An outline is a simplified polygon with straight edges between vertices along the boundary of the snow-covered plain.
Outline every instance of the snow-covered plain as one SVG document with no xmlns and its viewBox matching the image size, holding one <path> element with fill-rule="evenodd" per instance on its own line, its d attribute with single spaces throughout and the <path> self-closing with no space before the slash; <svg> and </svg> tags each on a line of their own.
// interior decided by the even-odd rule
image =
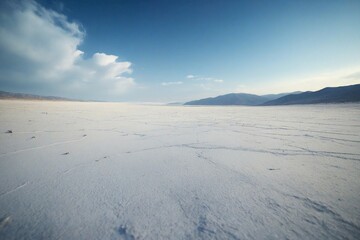
<svg viewBox="0 0 360 240">
<path fill-rule="evenodd" d="M 0 105 L 0 239 L 360 239 L 360 104 L 321 105 L 276 107 L 209 107 L 149 106 L 114 103 L 101 103 L 9 101 L 1 100 Z"/>
</svg>

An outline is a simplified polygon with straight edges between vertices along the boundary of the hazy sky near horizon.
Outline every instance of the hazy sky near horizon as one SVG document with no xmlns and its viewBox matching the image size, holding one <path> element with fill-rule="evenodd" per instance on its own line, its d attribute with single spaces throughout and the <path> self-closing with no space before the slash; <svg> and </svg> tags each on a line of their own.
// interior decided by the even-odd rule
<svg viewBox="0 0 360 240">
<path fill-rule="evenodd" d="M 261 94 L 313 90 L 328 86 L 336 86 L 360 83 L 360 0 L 296 1 L 238 1 L 205 0 L 119 1 L 108 0 L 102 1 L 55 1 L 51 0 L 27 1 L 4 1 L 0 2 L 0 90 L 86 99 L 102 100 L 163 102 L 184 101 L 233 92 L 243 92 Z"/>
</svg>

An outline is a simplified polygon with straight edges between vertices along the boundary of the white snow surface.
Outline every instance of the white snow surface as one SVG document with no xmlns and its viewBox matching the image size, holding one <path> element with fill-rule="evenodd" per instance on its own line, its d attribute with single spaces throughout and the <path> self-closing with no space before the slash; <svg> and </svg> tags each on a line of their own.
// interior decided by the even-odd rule
<svg viewBox="0 0 360 240">
<path fill-rule="evenodd" d="M 115 103 L 58 102 L 0 100 L 0 239 L 360 239 L 360 104 L 316 105 L 269 107 L 210 107 L 156 106 Z"/>
</svg>

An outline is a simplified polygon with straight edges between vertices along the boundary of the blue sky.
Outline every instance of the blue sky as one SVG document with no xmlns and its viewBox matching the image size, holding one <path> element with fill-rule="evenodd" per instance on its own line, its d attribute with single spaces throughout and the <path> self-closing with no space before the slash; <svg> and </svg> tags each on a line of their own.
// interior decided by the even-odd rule
<svg viewBox="0 0 360 240">
<path fill-rule="evenodd" d="M 4 90 L 89 99 L 162 102 L 183 101 L 233 92 L 243 92 L 259 94 L 312 90 L 316 90 L 326 86 L 335 86 L 360 83 L 360 1 L 172 1 L 69 1 L 41 1 L 36 2 L 30 1 L 20 1 L 16 4 L 2 3 L 0 48 L 4 53 L 0 60 L 1 66 L 0 89 Z M 14 36 L 24 40 L 11 41 Z"/>
</svg>

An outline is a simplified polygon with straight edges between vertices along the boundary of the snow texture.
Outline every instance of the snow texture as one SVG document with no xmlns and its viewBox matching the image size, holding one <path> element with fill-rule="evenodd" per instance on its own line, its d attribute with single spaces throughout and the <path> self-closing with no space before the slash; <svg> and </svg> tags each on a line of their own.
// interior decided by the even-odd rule
<svg viewBox="0 0 360 240">
<path fill-rule="evenodd" d="M 208 107 L 154 106 L 114 103 L 89 103 L 1 100 L 0 105 L 0 239 L 358 239 L 360 234 L 360 104 L 318 105 L 274 107 Z"/>
</svg>

